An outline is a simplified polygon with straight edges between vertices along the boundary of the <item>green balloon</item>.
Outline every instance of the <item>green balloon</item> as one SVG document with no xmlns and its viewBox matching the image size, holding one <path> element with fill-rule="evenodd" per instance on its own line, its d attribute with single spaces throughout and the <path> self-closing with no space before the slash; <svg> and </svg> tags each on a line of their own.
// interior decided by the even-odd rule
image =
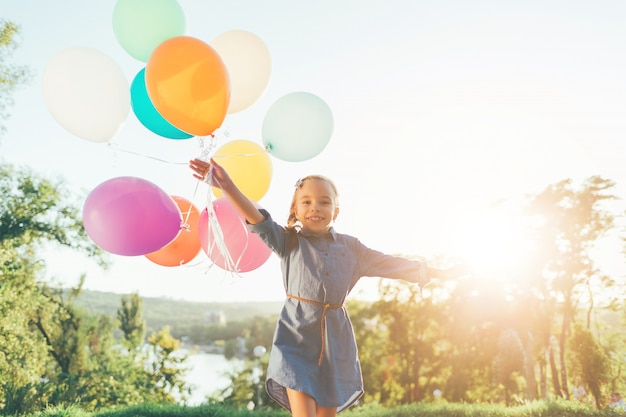
<svg viewBox="0 0 626 417">
<path fill-rule="evenodd" d="M 264 118 L 262 126 L 262 140 L 268 152 L 273 156 L 279 159 L 291 162 L 298 162 L 310 159 L 316 156 L 326 147 L 332 135 L 334 122 L 332 112 L 327 103 L 317 96 L 306 92 L 293 92 L 278 99 L 269 108 Z"/>
<path fill-rule="evenodd" d="M 185 16 L 181 7 L 176 0 L 118 0 L 113 11 L 113 28 L 116 38 L 123 49 L 133 57 L 143 62 L 147 62 L 153 50 L 164 41 L 172 37 L 184 35 L 186 30 Z"/>
</svg>

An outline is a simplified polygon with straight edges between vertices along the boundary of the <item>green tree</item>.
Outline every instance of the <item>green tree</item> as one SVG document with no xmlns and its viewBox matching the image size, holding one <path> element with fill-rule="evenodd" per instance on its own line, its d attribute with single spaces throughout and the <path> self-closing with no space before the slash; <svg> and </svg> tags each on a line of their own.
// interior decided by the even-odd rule
<svg viewBox="0 0 626 417">
<path fill-rule="evenodd" d="M 9 116 L 8 108 L 14 104 L 12 94 L 20 86 L 27 83 L 33 77 L 29 67 L 16 65 L 11 62 L 12 55 L 14 51 L 19 45 L 19 27 L 14 23 L 0 18 L 0 120 L 6 120 Z M 0 140 L 6 132 L 6 127 L 0 123 Z"/>
<path fill-rule="evenodd" d="M 449 323 L 446 327 L 446 335 L 452 347 L 449 363 L 451 368 L 443 394 L 447 400 L 465 402 L 502 401 L 504 397 L 495 383 L 497 381 L 495 361 L 498 356 L 502 334 L 513 326 L 516 320 L 516 305 L 507 300 L 506 288 L 502 283 L 490 277 L 475 276 L 470 279 L 459 281 L 451 292 L 449 299 Z"/>
<path fill-rule="evenodd" d="M 505 403 L 507 406 L 511 405 L 511 395 L 520 392 L 519 381 L 520 383 L 520 376 L 524 375 L 525 354 L 523 345 L 517 333 L 514 329 L 506 329 L 500 335 L 495 363 L 496 370 L 495 374 L 498 382 L 504 388 L 505 394 Z"/>
<path fill-rule="evenodd" d="M 143 319 L 143 302 L 137 293 L 133 293 L 128 297 L 124 296 L 121 301 L 122 305 L 116 314 L 120 323 L 120 328 L 124 335 L 124 339 L 129 349 L 136 349 L 142 345 L 144 340 L 146 323 Z"/>
<path fill-rule="evenodd" d="M 112 332 L 116 325 L 113 320 L 105 316 L 91 316 L 74 304 L 81 286 L 63 298 L 63 291 L 50 288 L 40 277 L 46 264 L 37 257 L 39 249 L 52 244 L 68 247 L 92 257 L 106 267 L 106 255 L 88 238 L 80 219 L 78 205 L 61 182 L 53 182 L 39 177 L 30 171 L 3 164 L 0 168 L 0 191 L 4 197 L 0 201 L 0 305 L 2 316 L 0 322 L 0 394 L 2 411 L 28 412 L 53 404 L 79 403 L 86 409 L 117 405 L 133 404 L 150 399 L 161 402 L 174 400 L 156 381 L 173 381 L 175 387 L 182 387 L 179 374 L 167 367 L 159 367 L 156 372 L 147 370 L 144 359 L 122 352 L 116 345 Z M 140 334 L 141 322 L 133 320 L 134 337 Z M 126 307 L 140 307 L 139 300 L 134 300 Z"/>
<path fill-rule="evenodd" d="M 543 310 L 560 314 L 560 324 L 556 327 L 555 316 L 543 317 L 544 323 L 551 323 L 556 329 L 545 335 L 540 341 L 550 360 L 550 364 L 554 394 L 569 399 L 568 379 L 566 359 L 567 341 L 571 334 L 571 325 L 575 323 L 577 308 L 583 300 L 592 307 L 593 295 L 599 291 L 607 291 L 610 282 L 604 278 L 596 265 L 592 252 L 597 241 L 614 227 L 615 216 L 608 207 L 608 203 L 617 198 L 610 192 L 615 185 L 612 181 L 595 176 L 587 179 L 578 187 L 572 180 L 564 180 L 549 186 L 528 201 L 527 213 L 535 218 L 536 246 L 542 252 L 536 260 L 535 279 L 530 280 L 534 285 L 533 289 L 545 306 Z M 593 284 L 599 280 L 603 280 L 604 288 Z M 558 364 L 554 355 L 555 349 L 558 353 Z"/>
<path fill-rule="evenodd" d="M 56 308 L 49 295 L 47 287 L 40 278 L 45 269 L 45 263 L 38 258 L 39 249 L 52 245 L 64 246 L 92 257 L 106 267 L 106 258 L 98 247 L 91 242 L 84 229 L 75 200 L 61 181 L 53 182 L 38 176 L 28 169 L 20 169 L 8 164 L 0 164 L 0 192 L 3 197 L 0 201 L 0 288 L 1 299 L 0 308 L 4 313 L 0 326 L 2 330 L 0 349 L 0 399 L 24 386 L 36 386 L 46 371 L 50 344 L 37 326 L 47 320 L 46 314 Z M 67 358 L 58 357 L 61 364 Z"/>
<path fill-rule="evenodd" d="M 379 401 L 387 406 L 417 402 L 430 397 L 434 389 L 440 389 L 444 383 L 443 375 L 447 375 L 448 361 L 451 347 L 445 338 L 447 326 L 446 309 L 443 299 L 433 295 L 441 289 L 434 283 L 422 292 L 417 285 L 391 280 L 381 280 L 379 288 L 380 300 L 373 303 L 371 309 L 376 314 L 369 317 L 360 315 L 360 320 L 364 320 L 368 330 L 375 332 L 377 336 L 364 337 L 363 330 L 356 330 L 361 343 L 359 351 L 368 350 L 367 354 L 360 354 L 364 368 L 381 376 L 378 382 L 369 379 L 369 390 L 379 393 Z M 388 338 L 383 346 L 378 337 L 383 335 Z M 378 361 L 375 366 L 372 361 Z"/>
<path fill-rule="evenodd" d="M 0 193 L 3 197 L 0 201 L 0 249 L 5 256 L 16 255 L 30 259 L 35 256 L 35 251 L 52 244 L 61 245 L 93 258 L 104 268 L 108 265 L 106 255 L 87 235 L 82 222 L 79 200 L 65 185 L 61 180 L 52 181 L 39 176 L 27 168 L 17 168 L 10 164 L 0 164 Z M 41 272 L 40 268 L 33 272 Z"/>
<path fill-rule="evenodd" d="M 182 346 L 182 342 L 171 335 L 169 327 L 167 326 L 158 332 L 154 333 L 147 339 L 150 346 L 149 358 L 150 368 L 150 379 L 148 383 L 150 387 L 154 387 L 157 398 L 161 402 L 185 401 L 190 394 L 190 390 L 183 378 L 187 370 L 185 363 L 189 355 L 181 351 Z"/>
<path fill-rule="evenodd" d="M 401 398 L 401 389 L 395 382 L 394 375 L 390 368 L 393 362 L 393 358 L 388 350 L 389 340 L 388 329 L 379 316 L 378 310 L 373 307 L 373 303 L 368 303 L 361 301 L 349 300 L 347 306 L 353 325 L 358 347 L 365 389 L 363 400 L 366 403 L 376 402 L 382 404 L 387 404 L 391 402 L 399 402 Z"/>
<path fill-rule="evenodd" d="M 573 334 L 569 341 L 570 353 L 569 357 L 571 358 L 573 371 L 579 375 L 582 383 L 589 391 L 593 397 L 597 408 L 601 408 L 605 406 L 605 398 L 602 387 L 610 381 L 610 362 L 607 357 L 606 354 L 596 341 L 591 332 L 580 324 L 575 324 Z"/>
</svg>

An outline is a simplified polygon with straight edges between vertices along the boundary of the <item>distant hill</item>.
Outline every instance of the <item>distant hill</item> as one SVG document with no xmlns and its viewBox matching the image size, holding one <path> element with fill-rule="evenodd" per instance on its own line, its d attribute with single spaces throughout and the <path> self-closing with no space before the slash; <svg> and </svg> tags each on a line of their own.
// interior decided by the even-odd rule
<svg viewBox="0 0 626 417">
<path fill-rule="evenodd" d="M 210 315 L 218 312 L 222 313 L 227 322 L 240 321 L 257 316 L 277 316 L 282 306 L 281 301 L 269 302 L 205 303 L 163 298 L 153 298 L 143 297 L 143 315 L 149 330 L 160 329 L 166 325 L 172 328 L 198 323 L 204 323 Z M 92 314 L 106 314 L 115 318 L 121 305 L 121 299 L 125 294 L 84 290 L 77 299 L 77 304 L 84 307 Z"/>
</svg>

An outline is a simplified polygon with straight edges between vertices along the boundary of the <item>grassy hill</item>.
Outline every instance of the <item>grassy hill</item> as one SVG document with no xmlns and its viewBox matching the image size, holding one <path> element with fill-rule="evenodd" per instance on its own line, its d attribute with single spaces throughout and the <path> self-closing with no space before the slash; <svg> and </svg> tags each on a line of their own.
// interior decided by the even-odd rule
<svg viewBox="0 0 626 417">
<path fill-rule="evenodd" d="M 144 308 L 143 315 L 149 331 L 163 328 L 165 325 L 175 328 L 196 323 L 206 323 L 208 316 L 216 312 L 222 313 L 227 322 L 241 321 L 257 316 L 274 316 L 278 314 L 282 305 L 281 301 L 271 302 L 203 303 L 164 298 L 143 298 L 143 304 Z M 91 314 L 105 314 L 115 317 L 121 305 L 121 298 L 125 295 L 116 293 L 85 290 L 77 299 L 77 304 L 86 308 Z"/>
</svg>

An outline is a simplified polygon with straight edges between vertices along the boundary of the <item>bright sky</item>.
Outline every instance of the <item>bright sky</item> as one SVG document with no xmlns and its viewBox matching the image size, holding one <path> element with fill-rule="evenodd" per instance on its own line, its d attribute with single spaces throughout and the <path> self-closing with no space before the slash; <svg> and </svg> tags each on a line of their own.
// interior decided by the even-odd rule
<svg viewBox="0 0 626 417">
<path fill-rule="evenodd" d="M 296 179 L 311 173 L 331 176 L 340 190 L 341 211 L 335 229 L 358 237 L 367 245 L 385 252 L 429 256 L 454 250 L 462 254 L 477 246 L 489 247 L 475 227 L 493 202 L 537 192 L 547 185 L 566 178 L 583 179 L 596 174 L 615 181 L 622 196 L 626 182 L 626 3 L 620 0 L 578 1 L 533 0 L 521 2 L 447 0 L 435 2 L 362 0 L 299 2 L 284 0 L 199 1 L 178 0 L 185 13 L 187 35 L 209 42 L 225 31 L 239 29 L 252 32 L 266 43 L 272 58 L 272 78 L 264 95 L 248 109 L 228 116 L 217 134 L 217 146 L 236 138 L 261 143 L 261 127 L 267 110 L 280 96 L 297 91 L 311 92 L 324 100 L 332 110 L 335 123 L 332 139 L 322 153 L 307 161 L 294 163 L 272 158 L 273 174 L 269 192 L 258 202 L 284 223 Z M 170 141 L 143 128 L 132 111 L 110 145 L 83 140 L 61 127 L 47 110 L 42 94 L 42 75 L 50 59 L 67 48 L 79 46 L 93 47 L 113 58 L 130 83 L 145 64 L 127 54 L 115 38 L 112 25 L 113 0 L 5 1 L 0 15 L 21 27 L 22 41 L 13 62 L 30 66 L 37 73 L 34 82 L 17 92 L 5 136 L 0 146 L 0 159 L 18 165 L 27 165 L 44 175 L 61 176 L 84 195 L 101 183 L 117 176 L 137 176 L 153 182 L 169 194 L 186 197 L 202 208 L 209 188 L 194 181 L 185 162 L 201 153 L 198 138 Z M 182 267 L 162 267 L 140 257 L 111 256 L 115 265 L 105 273 L 80 256 L 55 251 L 48 256 L 50 275 L 66 284 L 75 284 L 81 272 L 87 272 L 87 289 L 202 301 L 280 300 L 284 296 L 276 256 L 256 270 L 236 277 L 213 266 L 204 255 Z M 366 296 L 370 289 L 363 283 L 355 295 Z M 458 236 L 469 229 L 476 239 Z"/>
</svg>

